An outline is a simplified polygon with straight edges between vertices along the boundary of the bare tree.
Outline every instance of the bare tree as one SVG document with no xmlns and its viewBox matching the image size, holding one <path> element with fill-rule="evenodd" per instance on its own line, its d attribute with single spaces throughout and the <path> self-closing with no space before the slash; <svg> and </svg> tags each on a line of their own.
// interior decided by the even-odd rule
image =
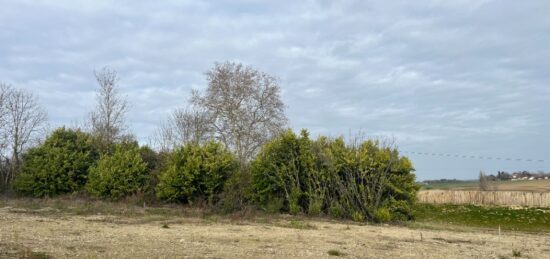
<svg viewBox="0 0 550 259">
<path fill-rule="evenodd" d="M 6 152 L 4 154 L 5 158 L 9 160 L 10 168 L 6 172 L 3 178 L 5 184 L 9 183 L 15 176 L 19 169 L 21 164 L 21 157 L 23 152 L 32 144 L 39 140 L 40 136 L 39 132 L 44 129 L 44 125 L 47 119 L 47 114 L 43 108 L 39 105 L 37 96 L 32 93 L 19 89 L 15 89 L 5 85 L 1 88 L 4 93 L 5 120 L 3 131 L 3 135 L 5 139 Z"/>
<path fill-rule="evenodd" d="M 287 121 L 284 111 L 284 105 L 280 97 L 280 88 L 276 79 L 268 74 L 259 71 L 249 66 L 231 62 L 215 63 L 215 67 L 206 73 L 208 86 L 204 93 L 194 92 L 191 102 L 197 109 L 206 112 L 209 125 L 214 137 L 220 139 L 226 146 L 234 151 L 242 163 L 247 161 L 258 151 L 259 147 L 275 135 L 280 133 Z"/>
<path fill-rule="evenodd" d="M 8 96 L 11 92 L 11 87 L 8 85 L 0 82 L 0 158 L 1 160 L 6 147 L 7 147 L 7 129 L 8 123 L 7 118 L 8 112 L 6 104 L 7 102 Z M 0 166 L 2 165 L 2 161 L 0 160 Z"/>
<path fill-rule="evenodd" d="M 7 135 L 8 123 L 7 116 L 8 114 L 6 104 L 8 96 L 11 91 L 11 87 L 5 84 L 0 82 L 0 190 L 1 190 L 6 181 L 5 178 L 8 174 L 8 166 L 7 161 L 8 163 L 7 155 L 8 139 Z"/>
<path fill-rule="evenodd" d="M 489 189 L 489 185 L 487 177 L 483 171 L 480 171 L 479 178 L 479 187 L 480 191 L 488 191 Z"/>
<path fill-rule="evenodd" d="M 162 123 L 157 132 L 156 140 L 157 144 L 161 150 L 166 151 L 170 150 L 178 146 L 188 143 L 199 143 L 212 138 L 212 130 L 209 123 L 209 117 L 207 113 L 201 111 L 189 109 L 176 109 L 171 115 L 166 123 Z"/>
<path fill-rule="evenodd" d="M 125 117 L 128 111 L 128 104 L 126 99 L 119 94 L 118 82 L 119 78 L 116 71 L 108 68 L 104 68 L 94 73 L 99 86 L 96 97 L 97 99 L 97 106 L 90 116 L 90 121 L 93 133 L 103 141 L 106 143 L 112 143 L 124 137 L 125 123 Z"/>
</svg>

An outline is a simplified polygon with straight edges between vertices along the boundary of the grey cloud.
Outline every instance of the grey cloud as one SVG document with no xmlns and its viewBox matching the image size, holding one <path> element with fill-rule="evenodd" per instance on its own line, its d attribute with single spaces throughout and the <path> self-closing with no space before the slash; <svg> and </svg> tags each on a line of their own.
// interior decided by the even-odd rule
<svg viewBox="0 0 550 259">
<path fill-rule="evenodd" d="M 292 128 L 309 128 L 313 134 L 342 135 L 361 130 L 372 136 L 394 135 L 403 150 L 457 153 L 492 156 L 529 156 L 540 160 L 547 153 L 550 139 L 547 135 L 550 92 L 550 51 L 545 45 L 550 39 L 549 4 L 542 1 L 525 2 L 475 1 L 296 1 L 165 1 L 161 3 L 146 1 L 3 1 L 0 19 L 0 80 L 37 92 L 48 109 L 54 125 L 68 124 L 83 117 L 93 107 L 94 69 L 109 66 L 119 71 L 122 87 L 132 103 L 131 127 L 144 143 L 161 119 L 166 117 L 172 109 L 186 105 L 190 90 L 205 88 L 204 73 L 217 61 L 232 60 L 244 62 L 279 77 Z M 479 170 L 515 170 L 525 169 L 550 170 L 550 164 L 537 164 L 449 161 L 411 155 L 420 178 L 454 177 L 465 178 L 474 177 Z"/>
</svg>

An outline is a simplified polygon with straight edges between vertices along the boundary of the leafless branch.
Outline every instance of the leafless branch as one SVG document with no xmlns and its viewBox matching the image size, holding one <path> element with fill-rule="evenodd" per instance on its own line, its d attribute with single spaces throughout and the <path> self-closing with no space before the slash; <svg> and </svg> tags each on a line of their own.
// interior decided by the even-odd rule
<svg viewBox="0 0 550 259">
<path fill-rule="evenodd" d="M 284 105 L 280 97 L 280 88 L 276 79 L 267 74 L 241 64 L 229 62 L 215 64 L 214 68 L 206 73 L 208 84 L 207 90 L 203 93 L 194 92 L 191 101 L 194 106 L 208 113 L 208 121 L 215 137 L 221 140 L 225 145 L 233 150 L 242 162 L 249 160 L 258 150 L 261 145 L 275 135 L 280 133 L 285 126 L 287 121 L 284 111 Z"/>
<path fill-rule="evenodd" d="M 104 141 L 108 143 L 112 143 L 123 137 L 126 128 L 125 117 L 129 109 L 127 100 L 122 96 L 120 94 L 118 84 L 119 78 L 116 71 L 108 68 L 104 68 L 94 73 L 99 86 L 96 97 L 97 99 L 97 106 L 90 116 L 90 123 L 92 128 L 92 132 L 102 139 Z"/>
<path fill-rule="evenodd" d="M 33 94 L 24 90 L 19 89 L 15 89 L 7 85 L 2 85 L 0 89 L 2 97 L 2 119 L 3 121 L 0 134 L 2 142 L 1 151 L 3 157 L 7 160 L 9 160 L 10 170 L 7 170 L 7 174 L 2 177 L 5 185 L 12 180 L 20 167 L 22 154 L 28 147 L 39 140 L 41 134 L 37 134 L 42 130 L 47 119 L 47 115 L 44 109 L 38 103 L 38 98 Z"/>
<path fill-rule="evenodd" d="M 171 115 L 167 122 L 162 123 L 157 131 L 156 140 L 157 144 L 161 150 L 167 151 L 187 143 L 199 143 L 212 138 L 212 130 L 208 114 L 205 112 L 189 109 L 176 109 Z"/>
</svg>

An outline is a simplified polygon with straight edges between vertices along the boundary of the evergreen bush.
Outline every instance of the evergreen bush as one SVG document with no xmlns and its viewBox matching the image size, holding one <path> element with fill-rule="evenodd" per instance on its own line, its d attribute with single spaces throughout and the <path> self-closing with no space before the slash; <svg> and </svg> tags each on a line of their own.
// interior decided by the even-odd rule
<svg viewBox="0 0 550 259">
<path fill-rule="evenodd" d="M 202 199 L 206 200 L 211 204 L 217 201 L 217 197 L 224 188 L 226 180 L 236 172 L 238 168 L 238 164 L 234 155 L 230 152 L 220 143 L 212 141 L 204 144 L 188 144 L 174 151 L 169 157 L 165 169 L 161 172 L 157 189 L 157 198 L 167 201 L 176 201 L 186 203 L 192 203 L 193 201 Z"/>
<path fill-rule="evenodd" d="M 86 188 L 89 193 L 94 196 L 103 198 L 107 198 L 115 200 L 131 195 L 143 192 L 149 173 L 149 169 L 147 163 L 143 161 L 141 151 L 137 143 L 132 144 L 120 144 L 116 145 L 112 154 L 106 154 L 102 155 L 97 165 L 91 168 L 88 181 Z"/>
<path fill-rule="evenodd" d="M 24 155 L 22 172 L 18 176 L 15 181 L 13 186 L 16 191 L 22 194 L 38 197 L 52 196 L 60 194 L 75 192 L 79 190 L 86 184 L 90 167 L 93 166 L 98 158 L 98 153 L 93 146 L 90 135 L 77 130 L 63 128 L 59 128 L 52 133 L 40 146 L 32 148 Z"/>
<path fill-rule="evenodd" d="M 418 188 L 410 161 L 404 157 L 400 157 L 396 149 L 383 145 L 377 141 L 369 140 L 353 144 L 346 144 L 342 138 L 333 139 L 321 137 L 314 141 L 310 140 L 308 132 L 303 130 L 299 136 L 289 130 L 262 147 L 252 165 L 254 200 L 264 209 L 273 208 L 273 201 L 282 200 L 281 210 L 292 214 L 307 213 L 312 215 L 327 214 L 336 217 L 343 217 L 361 221 L 365 219 L 375 219 L 380 208 L 384 208 L 393 220 L 406 220 L 412 218 L 412 209 Z"/>
</svg>

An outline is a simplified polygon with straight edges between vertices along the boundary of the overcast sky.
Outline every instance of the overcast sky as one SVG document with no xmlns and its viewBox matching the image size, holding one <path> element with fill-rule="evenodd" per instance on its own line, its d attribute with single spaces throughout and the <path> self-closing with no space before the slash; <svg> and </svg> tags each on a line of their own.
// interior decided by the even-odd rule
<svg viewBox="0 0 550 259">
<path fill-rule="evenodd" d="M 361 131 L 370 136 L 394 136 L 402 151 L 545 160 L 532 162 L 430 156 L 407 153 L 415 165 L 419 179 L 446 178 L 475 178 L 479 171 L 550 170 L 550 1 L 484 1 L 480 0 L 438 1 L 233 1 L 84 1 L 54 0 L 50 1 L 0 0 L 0 81 L 34 91 L 48 111 L 52 127 L 69 125 L 82 120 L 94 106 L 94 70 L 108 65 L 120 73 L 122 90 L 127 94 L 132 106 L 128 120 L 133 131 L 144 144 L 162 120 L 175 108 L 186 106 L 190 89 L 205 89 L 205 72 L 217 61 L 239 61 L 279 77 L 291 127 L 295 129 L 308 128 L 314 135 L 323 134 L 334 136 Z"/>
</svg>

